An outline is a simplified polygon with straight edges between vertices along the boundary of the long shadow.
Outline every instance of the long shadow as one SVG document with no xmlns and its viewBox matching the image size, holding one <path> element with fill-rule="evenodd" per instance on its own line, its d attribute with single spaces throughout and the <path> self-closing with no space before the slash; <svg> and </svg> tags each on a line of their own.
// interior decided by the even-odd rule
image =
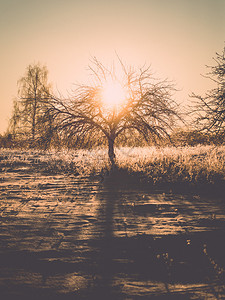
<svg viewBox="0 0 225 300">
<path fill-rule="evenodd" d="M 212 258 L 220 264 L 223 270 L 224 264 L 223 254 L 225 249 L 224 243 L 220 242 L 225 229 L 209 232 L 184 233 L 175 235 L 167 235 L 157 237 L 145 234 L 119 237 L 114 235 L 114 218 L 122 218 L 122 211 L 118 209 L 120 202 L 124 200 L 121 191 L 115 183 L 109 182 L 99 189 L 97 198 L 101 205 L 98 216 L 99 220 L 104 220 L 104 225 L 101 238 L 96 242 L 99 249 L 99 256 L 97 260 L 97 276 L 91 291 L 92 297 L 89 299 L 123 299 L 127 296 L 126 291 L 122 290 L 123 282 L 127 280 L 135 283 L 138 291 L 138 283 L 145 284 L 145 294 L 141 289 L 138 297 L 143 298 L 151 294 L 151 299 L 191 299 L 192 295 L 195 291 L 195 285 L 201 284 L 205 284 L 207 289 L 212 289 L 212 293 L 217 298 L 217 293 L 214 287 L 214 279 L 217 278 L 217 284 L 224 289 L 225 282 L 224 278 L 215 267 L 215 263 Z M 161 282 L 164 286 L 159 293 L 152 291 L 150 282 Z M 183 290 L 177 292 L 175 286 L 183 284 Z M 118 275 L 121 276 L 121 286 L 115 280 Z M 191 290 L 185 292 L 185 286 L 192 286 Z M 216 245 L 220 246 L 219 250 Z"/>
<path fill-rule="evenodd" d="M 55 299 L 89 299 L 93 300 L 122 299 L 149 299 L 149 294 L 152 299 L 194 299 L 184 291 L 174 294 L 173 287 L 177 284 L 185 285 L 199 283 L 206 283 L 214 289 L 214 279 L 219 280 L 221 285 L 225 286 L 224 237 L 225 229 L 222 222 L 220 231 L 189 233 L 156 237 L 151 235 L 137 234 L 133 229 L 134 236 L 125 235 L 115 236 L 115 230 L 114 226 L 115 220 L 123 218 L 123 187 L 119 186 L 118 182 L 110 182 L 110 177 L 108 183 L 97 184 L 96 198 L 98 210 L 95 216 L 98 220 L 93 222 L 96 234 L 90 240 L 83 238 L 77 241 L 75 232 L 74 244 L 86 245 L 83 252 L 70 247 L 69 253 L 59 250 L 52 250 L 47 253 L 16 253 L 8 251 L 0 255 L 0 266 L 11 267 L 11 270 L 22 269 L 36 273 L 51 275 L 64 275 L 75 272 L 79 275 L 90 278 L 90 285 L 75 291 L 68 292 L 64 295 L 58 294 L 56 286 L 52 286 L 49 290 L 24 284 L 19 286 L 8 286 L 2 295 L 7 299 L 6 295 L 12 295 L 12 289 L 19 290 L 19 295 L 24 295 L 23 299 L 32 299 L 35 293 L 38 299 L 50 299 L 54 295 Z M 154 210 L 158 210 L 157 206 L 147 205 L 133 207 L 131 212 L 125 205 L 126 214 L 133 214 L 137 220 L 154 216 Z M 163 292 L 154 292 L 153 282 L 164 283 Z M 59 259 L 65 255 L 67 259 L 81 256 L 80 262 L 67 262 Z M 46 258 L 60 258 L 57 260 L 42 260 L 40 254 Z M 213 224 L 217 224 L 219 220 L 212 220 Z M 143 190 L 136 188 L 137 194 Z M 118 285 L 118 278 L 122 280 Z M 217 295 L 215 290 L 214 292 L 216 300 Z M 127 185 L 125 189 L 130 190 Z M 135 290 L 133 295 L 131 289 Z M 125 289 L 122 288 L 125 282 Z"/>
<path fill-rule="evenodd" d="M 97 272 L 95 278 L 93 287 L 91 290 L 91 299 L 119 299 L 118 293 L 115 295 L 115 289 L 113 286 L 113 281 L 115 272 L 114 257 L 113 248 L 114 250 L 114 230 L 113 226 L 114 214 L 115 207 L 117 202 L 120 201 L 120 196 L 117 190 L 114 185 L 110 184 L 106 186 L 104 185 L 99 188 L 98 196 L 96 200 L 100 202 L 100 208 L 97 216 L 99 221 L 103 223 L 102 233 L 100 237 L 97 241 L 98 252 L 97 263 Z"/>
</svg>

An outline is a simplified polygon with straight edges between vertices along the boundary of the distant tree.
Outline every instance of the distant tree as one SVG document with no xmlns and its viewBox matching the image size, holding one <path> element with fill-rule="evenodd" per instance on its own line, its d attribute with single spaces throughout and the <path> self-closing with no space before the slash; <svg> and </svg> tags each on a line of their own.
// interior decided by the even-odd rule
<svg viewBox="0 0 225 300">
<path fill-rule="evenodd" d="M 13 104 L 13 110 L 12 117 L 10 119 L 9 126 L 9 130 L 11 133 L 13 138 L 15 139 L 18 132 L 18 129 L 21 115 L 20 113 L 19 104 L 17 100 L 18 99 L 14 99 Z"/>
<path fill-rule="evenodd" d="M 117 138 L 124 139 L 130 136 L 144 137 L 145 141 L 159 141 L 165 138 L 169 138 L 169 134 L 174 124 L 174 120 L 179 116 L 177 105 L 172 99 L 173 92 L 175 91 L 173 84 L 167 81 L 160 81 L 154 79 L 148 68 L 142 68 L 137 71 L 131 68 L 127 68 L 119 58 L 120 77 L 114 68 L 108 69 L 95 58 L 89 67 L 92 77 L 92 83 L 89 85 L 79 85 L 73 92 L 69 99 L 52 98 L 50 112 L 58 125 L 58 129 L 68 140 L 75 139 L 75 144 L 100 143 L 107 143 L 108 147 L 108 154 L 111 164 L 115 165 L 115 157 L 114 146 Z"/>
<path fill-rule="evenodd" d="M 173 145 L 180 146 L 195 146 L 200 144 L 205 145 L 212 143 L 212 136 L 203 132 L 197 130 L 186 128 L 178 128 L 172 133 L 171 138 Z"/>
<path fill-rule="evenodd" d="M 46 67 L 39 64 L 28 65 L 25 75 L 18 82 L 18 98 L 14 102 L 13 112 L 12 117 L 10 121 L 10 128 L 14 136 L 18 131 L 21 134 L 26 134 L 26 136 L 30 137 L 32 143 L 34 143 L 37 139 L 48 131 L 51 124 L 50 119 L 46 119 L 46 115 L 47 105 L 49 97 L 51 90 L 51 86 L 48 82 L 48 71 Z"/>
<path fill-rule="evenodd" d="M 208 66 L 210 70 L 205 77 L 213 81 L 216 85 L 216 87 L 208 91 L 204 97 L 193 93 L 191 97 L 197 100 L 194 107 L 191 111 L 197 114 L 196 119 L 197 128 L 202 131 L 217 136 L 217 139 L 224 139 L 225 135 L 225 46 L 222 54 L 216 53 L 216 58 L 214 58 L 215 66 Z"/>
</svg>

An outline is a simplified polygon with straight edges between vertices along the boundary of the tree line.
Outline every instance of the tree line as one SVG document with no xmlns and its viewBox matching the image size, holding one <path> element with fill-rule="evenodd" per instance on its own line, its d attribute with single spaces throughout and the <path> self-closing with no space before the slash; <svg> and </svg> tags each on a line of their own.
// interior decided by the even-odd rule
<svg viewBox="0 0 225 300">
<path fill-rule="evenodd" d="M 108 147 L 109 159 L 113 165 L 115 161 L 114 145 L 126 145 L 165 144 L 172 143 L 178 145 L 194 145 L 200 143 L 224 143 L 225 131 L 225 47 L 222 54 L 217 53 L 214 59 L 215 65 L 208 67 L 209 71 L 206 76 L 215 83 L 215 88 L 209 91 L 203 96 L 194 94 L 190 96 L 194 101 L 188 113 L 192 121 L 188 129 L 182 129 L 188 125 L 179 106 L 174 99 L 175 86 L 167 80 L 155 79 L 148 67 L 137 69 L 126 66 L 118 57 L 119 65 L 121 69 L 122 77 L 118 78 L 114 68 L 108 68 L 94 58 L 89 68 L 92 74 L 91 84 L 80 85 L 66 98 L 54 95 L 52 86 L 48 80 L 48 68 L 39 63 L 28 66 L 24 75 L 18 82 L 18 96 L 14 101 L 12 114 L 7 132 L 0 140 L 0 146 L 5 147 L 33 147 L 43 149 L 47 149 L 51 147 L 65 147 L 80 148 L 104 145 Z M 102 96 L 102 90 L 108 81 L 118 84 L 127 92 L 126 100 L 117 107 L 106 108 Z"/>
</svg>

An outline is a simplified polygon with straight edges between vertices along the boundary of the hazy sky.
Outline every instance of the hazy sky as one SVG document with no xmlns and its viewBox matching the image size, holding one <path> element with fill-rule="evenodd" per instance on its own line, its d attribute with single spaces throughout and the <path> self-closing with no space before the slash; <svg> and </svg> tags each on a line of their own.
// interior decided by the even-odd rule
<svg viewBox="0 0 225 300">
<path fill-rule="evenodd" d="M 0 0 L 0 36 L 1 40 L 0 55 L 1 64 L 0 75 L 0 133 L 4 133 L 7 127 L 8 120 L 11 116 L 12 100 L 17 94 L 17 81 L 24 73 L 27 66 L 31 63 L 39 62 L 46 65 L 49 71 L 49 80 L 64 94 L 72 88 L 72 84 L 78 82 L 82 83 L 88 74 L 87 69 L 91 57 L 95 56 L 104 63 L 109 64 L 115 59 L 115 50 L 127 65 L 141 66 L 145 63 L 151 65 L 153 71 L 161 78 L 167 77 L 177 83 L 177 87 L 182 90 L 177 96 L 181 102 L 185 102 L 191 92 L 204 93 L 210 86 L 210 82 L 200 76 L 207 72 L 205 65 L 212 65 L 215 52 L 222 52 L 225 40 L 225 0 L 116 0 L 112 1 L 98 0 Z"/>
</svg>

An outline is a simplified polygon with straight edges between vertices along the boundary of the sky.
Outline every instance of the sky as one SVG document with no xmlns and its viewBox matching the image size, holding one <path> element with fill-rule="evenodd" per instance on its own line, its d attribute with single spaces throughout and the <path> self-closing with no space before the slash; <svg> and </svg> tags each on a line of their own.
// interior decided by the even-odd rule
<svg viewBox="0 0 225 300">
<path fill-rule="evenodd" d="M 146 65 L 151 65 L 151 69 L 158 78 L 162 79 L 167 78 L 173 81 L 179 91 L 175 96 L 177 101 L 186 104 L 190 101 L 189 95 L 193 92 L 203 95 L 206 91 L 212 87 L 212 83 L 201 75 L 207 72 L 206 65 L 213 65 L 216 52 L 222 53 L 225 43 L 225 0 L 117 0 L 112 1 L 98 0 L 0 0 L 0 43 L 0 134 L 5 134 L 12 111 L 12 105 L 18 90 L 17 81 L 24 75 L 28 65 L 39 62 L 47 67 L 49 71 L 49 80 L 53 85 L 54 89 L 65 95 L 73 89 L 75 83 L 84 83 L 89 75 L 88 68 L 91 58 L 95 57 L 109 67 L 116 58 L 116 52 L 126 65 L 130 65 L 136 68 Z"/>
</svg>

